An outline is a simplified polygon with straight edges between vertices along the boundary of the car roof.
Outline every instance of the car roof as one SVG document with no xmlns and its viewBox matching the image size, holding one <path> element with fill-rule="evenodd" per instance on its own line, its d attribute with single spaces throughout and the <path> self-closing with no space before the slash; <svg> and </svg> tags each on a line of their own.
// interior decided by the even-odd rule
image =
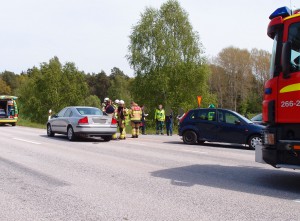
<svg viewBox="0 0 300 221">
<path fill-rule="evenodd" d="M 236 112 L 236 113 L 238 112 L 229 109 L 217 108 L 196 108 L 191 110 L 216 110 L 216 109 L 220 110 L 224 110 L 232 112 Z"/>
<path fill-rule="evenodd" d="M 64 108 L 95 108 L 100 109 L 98 107 L 84 106 L 69 106 Z"/>
</svg>

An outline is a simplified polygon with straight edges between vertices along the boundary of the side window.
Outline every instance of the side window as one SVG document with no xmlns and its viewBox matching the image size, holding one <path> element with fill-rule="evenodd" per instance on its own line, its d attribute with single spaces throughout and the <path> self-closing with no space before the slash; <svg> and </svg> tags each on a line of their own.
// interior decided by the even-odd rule
<svg viewBox="0 0 300 221">
<path fill-rule="evenodd" d="M 65 108 L 58 113 L 58 117 L 63 117 L 67 109 L 68 108 Z"/>
<path fill-rule="evenodd" d="M 219 110 L 218 112 L 218 116 L 219 122 L 221 122 L 226 123 L 225 116 L 224 112 Z"/>
<path fill-rule="evenodd" d="M 194 111 L 190 114 L 189 118 L 191 119 L 195 119 L 195 111 Z"/>
<path fill-rule="evenodd" d="M 200 109 L 196 111 L 193 114 L 194 119 L 209 121 L 216 121 L 216 110 L 214 109 Z"/>
<path fill-rule="evenodd" d="M 225 121 L 223 122 L 230 124 L 234 124 L 239 121 L 241 120 L 237 117 L 237 116 L 232 113 L 228 112 L 223 112 L 223 116 L 225 119 Z"/>
<path fill-rule="evenodd" d="M 295 23 L 291 25 L 290 24 L 289 31 L 288 41 L 290 41 L 292 45 L 291 56 L 291 72 L 296 72 L 300 71 L 300 23 Z"/>
<path fill-rule="evenodd" d="M 68 110 L 64 113 L 64 117 L 70 117 L 71 111 L 70 107 L 69 109 L 66 109 Z"/>
</svg>

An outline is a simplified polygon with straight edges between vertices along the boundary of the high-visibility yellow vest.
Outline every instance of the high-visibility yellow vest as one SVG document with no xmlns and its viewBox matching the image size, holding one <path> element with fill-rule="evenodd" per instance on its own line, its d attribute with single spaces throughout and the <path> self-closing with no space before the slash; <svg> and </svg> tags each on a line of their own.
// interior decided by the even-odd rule
<svg viewBox="0 0 300 221">
<path fill-rule="evenodd" d="M 161 121 L 165 121 L 165 112 L 163 108 L 162 110 L 156 109 L 155 114 L 155 120 Z"/>
</svg>

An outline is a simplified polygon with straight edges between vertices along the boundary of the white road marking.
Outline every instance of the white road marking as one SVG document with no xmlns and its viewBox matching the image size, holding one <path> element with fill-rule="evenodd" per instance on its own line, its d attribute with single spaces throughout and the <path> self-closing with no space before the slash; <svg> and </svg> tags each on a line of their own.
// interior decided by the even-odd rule
<svg viewBox="0 0 300 221">
<path fill-rule="evenodd" d="M 33 141 L 16 138 L 12 138 L 15 140 L 21 141 L 34 144 L 40 145 L 42 143 L 40 143 Z"/>
<path fill-rule="evenodd" d="M 181 151 L 194 153 L 203 154 L 207 154 L 207 152 L 198 151 L 194 150 L 181 150 Z"/>
<path fill-rule="evenodd" d="M 293 202 L 300 203 L 300 199 L 295 199 L 297 200 L 293 200 L 295 201 Z"/>
</svg>

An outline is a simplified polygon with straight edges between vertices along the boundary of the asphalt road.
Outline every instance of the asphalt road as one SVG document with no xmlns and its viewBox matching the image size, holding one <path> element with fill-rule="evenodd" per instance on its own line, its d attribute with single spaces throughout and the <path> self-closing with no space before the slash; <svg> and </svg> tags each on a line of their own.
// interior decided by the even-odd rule
<svg viewBox="0 0 300 221">
<path fill-rule="evenodd" d="M 99 140 L 83 140 L 76 142 L 69 142 L 65 136 L 58 135 L 53 138 L 47 138 L 45 130 L 6 126 L 0 126 L 0 220 L 40 221 L 45 220 L 168 220 L 215 220 L 300 220 L 300 174 L 296 171 L 280 169 L 275 169 L 267 165 L 259 164 L 254 162 L 254 151 L 245 149 L 241 146 L 237 146 L 210 144 L 192 146 L 184 145 L 178 136 L 173 137 L 149 135 L 141 136 L 137 139 L 128 138 L 124 141 L 103 142 Z"/>
</svg>

